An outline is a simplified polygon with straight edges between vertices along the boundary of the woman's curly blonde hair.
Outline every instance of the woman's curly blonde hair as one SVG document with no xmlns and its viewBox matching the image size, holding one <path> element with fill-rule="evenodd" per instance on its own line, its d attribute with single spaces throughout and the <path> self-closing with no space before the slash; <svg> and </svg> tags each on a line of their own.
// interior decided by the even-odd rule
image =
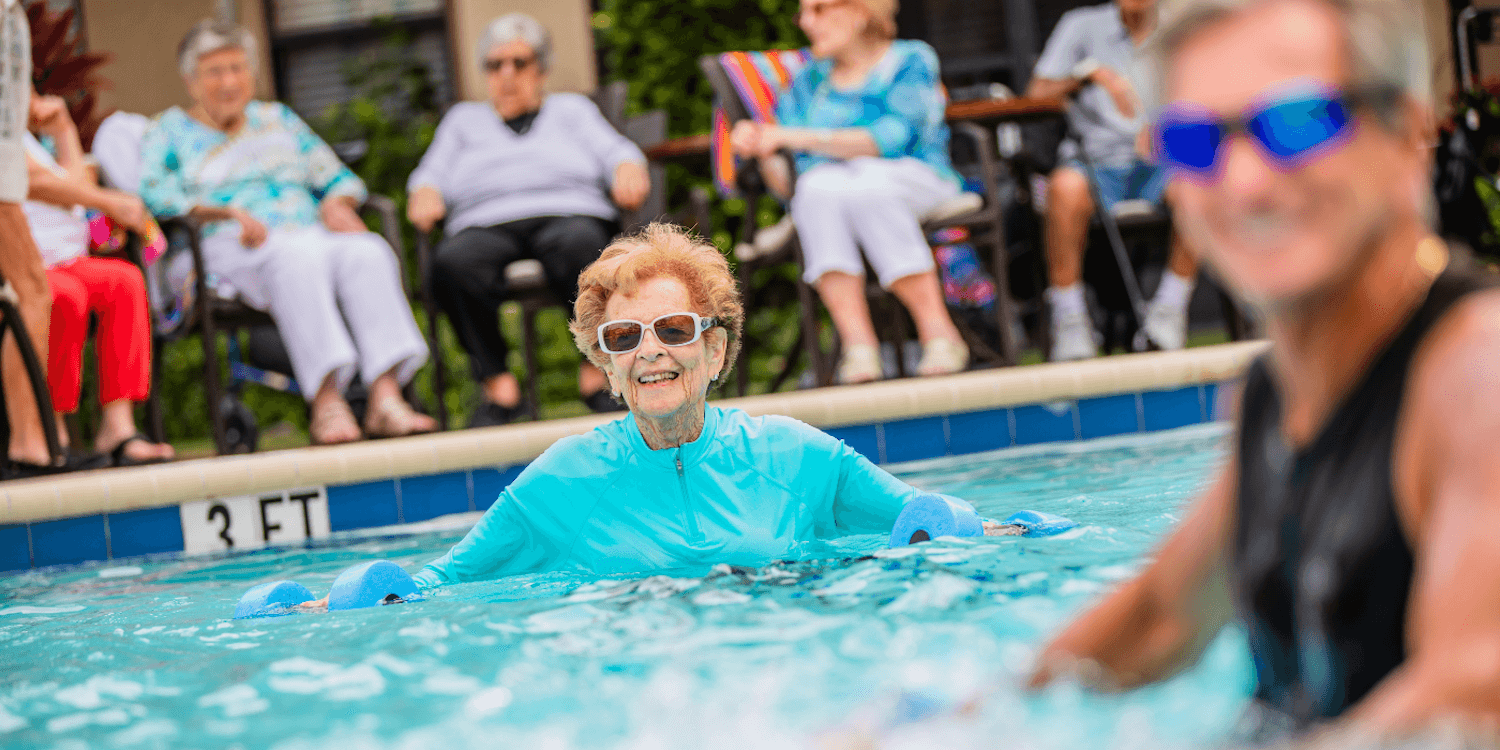
<svg viewBox="0 0 1500 750">
<path fill-rule="evenodd" d="M 591 362 L 602 368 L 607 366 L 610 357 L 598 345 L 597 327 L 605 322 L 605 308 L 608 300 L 616 291 L 632 295 L 641 283 L 654 278 L 669 277 L 679 281 L 687 288 L 695 313 L 714 318 L 727 334 L 725 364 L 719 375 L 720 380 L 730 372 L 740 348 L 744 313 L 737 284 L 725 258 L 715 247 L 679 226 L 666 223 L 652 223 L 639 232 L 618 238 L 603 250 L 601 257 L 579 274 L 574 320 L 569 324 L 577 347 Z"/>
</svg>

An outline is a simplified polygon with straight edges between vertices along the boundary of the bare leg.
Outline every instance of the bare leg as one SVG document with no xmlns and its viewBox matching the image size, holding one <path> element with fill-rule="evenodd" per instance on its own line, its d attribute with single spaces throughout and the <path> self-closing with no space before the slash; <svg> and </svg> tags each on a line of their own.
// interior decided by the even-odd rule
<svg viewBox="0 0 1500 750">
<path fill-rule="evenodd" d="M 910 312 L 916 325 L 919 340 L 924 343 L 939 339 L 961 341 L 961 335 L 949 316 L 936 271 L 930 271 L 901 277 L 890 285 L 890 290 Z"/>
<path fill-rule="evenodd" d="M 134 420 L 133 403 L 125 398 L 103 405 L 100 428 L 95 440 L 95 450 L 104 453 L 111 452 L 124 441 L 136 435 L 138 431 Z M 175 452 L 171 445 L 163 443 L 153 443 L 137 440 L 125 445 L 124 457 L 137 461 L 158 460 L 169 460 L 175 457 Z"/>
<path fill-rule="evenodd" d="M 487 379 L 483 381 L 482 386 L 485 400 L 509 408 L 515 408 L 519 405 L 521 397 L 518 381 L 513 374 L 506 372 Z"/>
<path fill-rule="evenodd" d="M 1070 168 L 1059 168 L 1053 172 L 1049 180 L 1045 228 L 1046 257 L 1049 285 L 1055 288 L 1070 287 L 1081 280 L 1083 258 L 1089 225 L 1094 209 L 1094 205 L 1085 176 Z"/>
<path fill-rule="evenodd" d="M 838 271 L 829 271 L 817 279 L 816 287 L 823 302 L 829 311 L 836 329 L 845 348 L 864 345 L 875 346 L 878 342 L 871 319 L 865 292 L 865 278 Z"/>
<path fill-rule="evenodd" d="M 40 255 L 32 238 L 29 226 L 17 203 L 0 203 L 0 273 L 13 287 L 19 296 L 19 313 L 45 370 L 47 359 L 48 336 L 51 310 L 51 294 Z M 11 429 L 8 451 L 11 460 L 41 465 L 49 464 L 51 460 L 41 420 L 27 373 L 14 337 L 7 335 L 0 353 L 0 374 L 7 386 L 5 390 L 6 407 Z"/>
</svg>

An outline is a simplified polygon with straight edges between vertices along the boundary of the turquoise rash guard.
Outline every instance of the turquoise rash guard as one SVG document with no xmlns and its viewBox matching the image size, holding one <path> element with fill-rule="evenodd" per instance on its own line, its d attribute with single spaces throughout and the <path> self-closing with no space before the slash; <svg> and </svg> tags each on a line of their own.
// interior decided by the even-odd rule
<svg viewBox="0 0 1500 750">
<path fill-rule="evenodd" d="M 754 565 L 798 557 L 801 549 L 818 540 L 853 533 L 888 533 L 901 509 L 917 492 L 837 439 L 799 421 L 779 416 L 752 417 L 740 410 L 709 406 L 700 438 L 676 448 L 650 450 L 631 415 L 581 435 L 562 438 L 525 469 L 458 544 L 414 576 L 421 587 L 568 568 L 610 574 L 724 563 Z"/>
</svg>

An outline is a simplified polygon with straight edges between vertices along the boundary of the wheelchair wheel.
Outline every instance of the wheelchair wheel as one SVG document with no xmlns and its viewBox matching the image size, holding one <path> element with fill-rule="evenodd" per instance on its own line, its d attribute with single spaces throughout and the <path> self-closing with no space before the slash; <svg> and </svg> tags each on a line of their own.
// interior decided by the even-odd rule
<svg viewBox="0 0 1500 750">
<path fill-rule="evenodd" d="M 256 452 L 258 444 L 258 428 L 254 413 L 243 403 L 231 395 L 224 395 L 219 406 L 225 427 L 225 452 L 233 454 Z"/>
</svg>

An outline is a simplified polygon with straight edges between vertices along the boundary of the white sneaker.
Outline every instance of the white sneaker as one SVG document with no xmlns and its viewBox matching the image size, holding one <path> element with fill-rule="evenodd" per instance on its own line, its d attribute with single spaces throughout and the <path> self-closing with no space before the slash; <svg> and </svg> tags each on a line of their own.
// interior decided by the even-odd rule
<svg viewBox="0 0 1500 750">
<path fill-rule="evenodd" d="M 1162 350 L 1179 350 L 1185 347 L 1187 327 L 1187 311 L 1185 306 L 1162 303 L 1154 298 L 1148 305 L 1145 319 L 1141 327 L 1141 333 L 1152 343 Z"/>
<path fill-rule="evenodd" d="M 1052 323 L 1052 342 L 1051 361 L 1067 361 L 1093 358 L 1098 354 L 1091 322 L 1085 311 L 1071 311 L 1059 312 L 1054 309 Z"/>
</svg>

